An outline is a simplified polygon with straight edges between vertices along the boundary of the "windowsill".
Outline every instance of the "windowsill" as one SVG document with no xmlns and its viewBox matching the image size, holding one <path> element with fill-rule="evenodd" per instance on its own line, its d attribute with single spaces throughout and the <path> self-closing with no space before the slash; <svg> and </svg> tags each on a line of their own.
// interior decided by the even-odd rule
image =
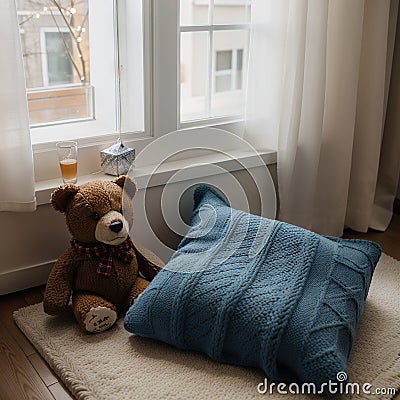
<svg viewBox="0 0 400 400">
<path fill-rule="evenodd" d="M 32 146 L 34 151 L 41 151 L 55 148 L 55 144 L 60 141 L 71 140 L 77 141 L 79 146 L 86 146 L 95 145 L 99 143 L 109 142 L 111 140 L 115 140 L 118 136 L 115 130 L 94 120 L 88 121 L 78 121 L 71 123 L 62 124 L 35 128 L 31 128 L 31 136 Z M 124 141 L 150 139 L 150 136 L 142 132 L 127 132 L 122 135 Z"/>
<path fill-rule="evenodd" d="M 35 192 L 37 204 L 38 206 L 50 203 L 51 193 L 58 187 L 63 184 L 62 178 L 61 178 L 47 180 L 38 182 L 35 183 Z M 77 184 L 80 185 L 89 182 L 89 181 L 98 179 L 103 180 L 111 180 L 115 178 L 115 177 L 108 175 L 98 172 L 100 173 L 95 173 L 88 175 L 79 176 Z"/>
<path fill-rule="evenodd" d="M 58 158 L 56 148 L 56 142 L 60 140 L 74 140 L 78 142 L 78 160 L 80 160 L 78 167 L 78 174 L 81 176 L 88 176 L 99 171 L 99 155 L 100 151 L 114 144 L 118 139 L 118 135 L 110 130 L 96 130 L 97 121 L 85 122 L 62 125 L 58 127 L 59 132 L 56 132 L 54 126 L 50 127 L 34 128 L 40 130 L 42 135 L 32 135 L 32 146 L 34 155 L 35 173 L 35 180 L 40 185 L 44 182 L 57 180 L 59 176 L 58 163 Z M 208 124 L 202 125 L 197 121 L 193 121 L 182 125 L 179 130 L 184 130 L 198 128 L 214 128 L 227 130 L 237 136 L 241 136 L 244 129 L 244 123 L 243 119 L 237 119 L 230 117 L 223 117 L 218 119 L 206 120 Z M 148 145 L 152 142 L 157 139 L 157 135 L 152 136 L 143 132 L 127 132 L 122 134 L 122 142 L 128 147 L 134 148 L 137 155 Z M 87 130 L 88 127 L 92 128 L 96 128 L 93 132 Z M 46 129 L 51 129 L 50 132 L 45 133 Z"/>
<path fill-rule="evenodd" d="M 106 148 L 116 143 L 118 135 L 108 135 L 102 136 L 100 135 L 94 138 L 78 139 L 78 172 L 79 176 L 90 176 L 100 170 L 100 152 Z M 35 180 L 38 185 L 42 185 L 48 182 L 57 181 L 60 175 L 58 164 L 58 157 L 55 143 L 49 142 L 34 146 L 33 147 L 35 172 Z M 137 154 L 150 143 L 155 138 L 145 135 L 125 134 L 122 136 L 124 145 L 128 147 L 135 148 Z"/>
<path fill-rule="evenodd" d="M 107 125 L 99 123 L 98 121 L 94 120 L 81 121 L 77 120 L 72 122 L 62 123 L 55 125 L 36 127 L 31 128 L 31 137 L 33 148 L 34 150 L 55 144 L 56 142 L 66 140 L 76 140 L 80 141 L 80 139 L 95 140 L 96 137 L 113 134 L 115 134 L 115 131 Z"/>
<path fill-rule="evenodd" d="M 222 154 L 214 154 L 163 163 L 159 168 L 157 165 L 151 165 L 134 169 L 132 174 L 135 178 L 139 190 L 150 187 L 164 185 L 178 172 L 185 170 L 185 174 L 181 174 L 180 180 L 182 181 L 194 178 L 194 173 L 199 177 L 199 172 L 207 176 L 219 174 L 223 170 L 229 172 L 233 172 L 243 169 L 241 163 L 251 167 L 254 160 L 254 167 L 260 166 L 257 162 L 260 156 L 265 165 L 275 164 L 277 159 L 277 152 L 270 150 L 259 150 L 257 156 L 253 153 L 246 151 L 237 150 L 230 152 L 229 156 Z M 63 184 L 62 179 L 59 178 L 37 182 L 35 186 L 37 205 L 49 204 L 51 194 L 58 186 Z M 79 175 L 77 184 L 80 185 L 96 179 L 103 180 L 114 180 L 115 176 L 108 175 L 101 172 L 80 176 Z M 220 167 L 219 173 L 216 169 L 207 169 L 200 172 L 199 165 L 209 165 L 211 164 Z"/>
</svg>

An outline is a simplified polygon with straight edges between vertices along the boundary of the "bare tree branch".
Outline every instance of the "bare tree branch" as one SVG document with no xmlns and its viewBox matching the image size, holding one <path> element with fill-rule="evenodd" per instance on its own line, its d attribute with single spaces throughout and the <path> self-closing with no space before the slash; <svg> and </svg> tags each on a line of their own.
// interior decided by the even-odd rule
<svg viewBox="0 0 400 400">
<path fill-rule="evenodd" d="M 34 14 L 31 15 L 19 23 L 19 26 L 21 26 L 30 20 L 36 15 Z"/>
<path fill-rule="evenodd" d="M 56 0 L 52 0 L 52 1 L 56 7 L 59 11 L 62 17 L 70 32 L 70 33 L 74 39 L 75 43 L 77 39 L 77 37 L 75 35 L 75 34 L 72 29 L 70 24 L 67 20 L 62 9 L 59 5 Z"/>
<path fill-rule="evenodd" d="M 86 61 L 81 48 L 82 29 L 87 22 L 88 16 L 88 11 L 87 9 L 80 23 L 80 31 L 76 35 L 74 29 L 75 25 L 79 23 L 77 20 L 78 15 L 74 13 L 66 13 L 78 5 L 86 1 L 87 0 L 66 0 L 64 3 L 63 0 L 29 0 L 32 10 L 32 14 L 20 22 L 18 26 L 21 26 L 29 21 L 42 12 L 42 10 L 49 11 L 53 21 L 64 47 L 66 54 L 72 65 L 81 83 L 85 83 L 87 79 L 86 72 Z M 59 20 L 55 17 L 59 14 L 63 20 L 67 28 L 77 52 L 80 60 L 80 69 L 78 66 L 78 62 L 76 59 L 76 55 L 69 43 L 67 43 L 64 32 L 62 32 Z M 31 53 L 27 52 L 23 56 L 27 56 Z M 36 6 L 38 9 L 35 11 Z"/>
<path fill-rule="evenodd" d="M 85 80 L 86 82 L 86 64 L 82 54 L 81 45 L 80 47 L 80 42 L 77 41 L 77 47 L 80 57 L 82 68 L 82 73 Z M 88 17 L 88 10 L 87 10 L 83 19 L 80 25 L 81 27 L 81 32 L 83 27 Z"/>
</svg>

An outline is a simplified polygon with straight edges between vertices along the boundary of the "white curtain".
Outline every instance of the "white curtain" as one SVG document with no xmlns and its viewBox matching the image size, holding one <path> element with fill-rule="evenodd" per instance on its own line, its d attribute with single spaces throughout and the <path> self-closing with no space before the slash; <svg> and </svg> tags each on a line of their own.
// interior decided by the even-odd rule
<svg viewBox="0 0 400 400">
<path fill-rule="evenodd" d="M 246 138 L 257 147 L 274 148 L 278 150 L 278 180 L 280 203 L 279 219 L 322 233 L 340 236 L 345 226 L 364 232 L 370 227 L 384 231 L 389 224 L 400 171 L 400 120 L 399 78 L 400 36 L 394 53 L 398 0 L 252 0 L 252 30 L 249 63 Z"/>
<path fill-rule="evenodd" d="M 15 4 L 14 0 L 2 0 L 0 4 L 0 26 L 1 48 L 0 71 L 0 211 L 34 211 L 36 206 L 34 187 L 34 179 L 33 160 L 29 128 L 29 123 L 23 65 L 18 24 Z"/>
</svg>

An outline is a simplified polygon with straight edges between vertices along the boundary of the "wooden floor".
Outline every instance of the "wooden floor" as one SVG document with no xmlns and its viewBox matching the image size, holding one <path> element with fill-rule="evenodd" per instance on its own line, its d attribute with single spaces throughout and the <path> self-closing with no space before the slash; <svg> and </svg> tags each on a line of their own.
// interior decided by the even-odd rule
<svg viewBox="0 0 400 400">
<path fill-rule="evenodd" d="M 31 304 L 35 304 L 42 301 L 43 292 L 43 288 L 40 287 L 9 295 L 4 296 L 0 296 L 0 400 L 23 400 L 28 399 L 33 400 L 71 400 L 73 398 L 59 381 L 57 377 L 15 324 L 12 315 L 13 311 Z"/>
<path fill-rule="evenodd" d="M 42 301 L 43 287 L 39 287 L 10 295 L 0 296 L 0 400 L 22 400 L 26 399 L 45 400 L 61 400 L 72 399 L 71 396 L 35 349 L 16 326 L 12 318 L 13 311 L 25 306 L 37 303 Z M 400 260 L 400 215 L 395 215 L 388 230 L 384 233 L 371 231 L 365 234 L 361 234 L 348 230 L 343 235 L 347 238 L 359 238 L 373 240 L 379 243 L 382 247 L 384 252 L 399 260 Z M 399 392 L 394 399 L 400 400 Z"/>
</svg>

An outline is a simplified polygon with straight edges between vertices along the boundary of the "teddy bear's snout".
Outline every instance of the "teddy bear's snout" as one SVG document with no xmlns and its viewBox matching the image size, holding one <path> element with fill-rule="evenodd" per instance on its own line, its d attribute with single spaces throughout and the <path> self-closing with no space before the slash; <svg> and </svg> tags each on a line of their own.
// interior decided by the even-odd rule
<svg viewBox="0 0 400 400">
<path fill-rule="evenodd" d="M 120 232 L 121 231 L 123 227 L 123 223 L 120 221 L 113 221 L 109 226 L 110 230 L 116 233 Z"/>
<path fill-rule="evenodd" d="M 112 210 L 106 214 L 101 217 L 97 223 L 95 231 L 95 239 L 106 244 L 117 245 L 121 243 L 126 240 L 129 234 L 129 227 L 128 223 L 124 217 L 118 211 Z"/>
</svg>

